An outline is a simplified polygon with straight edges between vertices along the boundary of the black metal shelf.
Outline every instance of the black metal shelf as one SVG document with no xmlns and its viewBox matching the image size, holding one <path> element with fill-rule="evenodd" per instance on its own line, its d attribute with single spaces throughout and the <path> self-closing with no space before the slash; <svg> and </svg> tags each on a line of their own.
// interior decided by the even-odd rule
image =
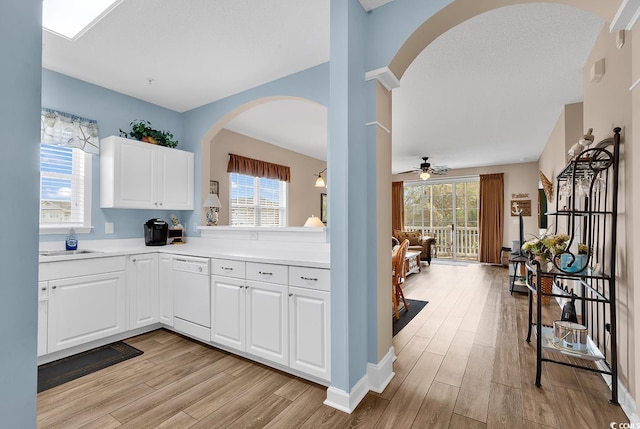
<svg viewBox="0 0 640 429">
<path fill-rule="evenodd" d="M 562 266 L 561 259 L 557 255 L 550 270 L 543 270 L 539 262 L 531 260 L 526 262 L 526 286 L 529 292 L 528 331 L 526 341 L 531 343 L 531 332 L 536 333 L 536 374 L 535 385 L 541 387 L 542 363 L 553 363 L 611 375 L 611 403 L 618 404 L 618 376 L 616 290 L 616 249 L 620 139 L 621 128 L 614 128 L 614 136 L 603 140 L 592 148 L 582 151 L 556 177 L 558 193 L 555 210 L 546 214 L 555 218 L 555 233 L 563 232 L 570 236 L 567 247 L 574 249 L 580 242 L 588 247 L 590 253 L 578 268 L 586 267 L 580 272 L 570 272 L 569 267 Z M 554 341 L 552 329 L 542 327 L 542 300 L 544 296 L 574 300 L 580 304 L 582 323 L 587 329 L 589 357 L 571 350 L 560 350 Z M 566 355 L 604 363 L 606 369 L 590 367 L 547 357 L 546 353 Z M 553 286 L 550 293 L 542 291 L 540 286 L 545 278 L 551 279 Z M 564 252 L 571 255 L 571 261 L 577 261 L 577 255 L 566 248 Z M 538 296 L 534 307 L 533 296 Z"/>
</svg>

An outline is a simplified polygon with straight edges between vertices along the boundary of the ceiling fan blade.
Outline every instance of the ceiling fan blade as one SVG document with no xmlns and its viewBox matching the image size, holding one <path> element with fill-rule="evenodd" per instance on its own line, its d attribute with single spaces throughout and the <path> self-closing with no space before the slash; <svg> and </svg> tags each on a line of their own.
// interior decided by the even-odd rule
<svg viewBox="0 0 640 429">
<path fill-rule="evenodd" d="M 403 174 L 417 172 L 421 170 L 417 169 L 411 169 L 413 170 L 402 171 L 404 172 L 394 173 L 397 174 Z"/>
<path fill-rule="evenodd" d="M 446 175 L 449 171 L 450 170 L 448 167 L 444 166 L 433 166 L 430 168 L 430 172 L 437 175 Z"/>
</svg>

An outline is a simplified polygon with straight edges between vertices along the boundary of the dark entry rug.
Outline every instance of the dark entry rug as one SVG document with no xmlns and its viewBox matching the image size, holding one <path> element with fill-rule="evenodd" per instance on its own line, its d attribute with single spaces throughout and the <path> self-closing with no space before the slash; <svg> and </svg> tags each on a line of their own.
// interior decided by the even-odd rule
<svg viewBox="0 0 640 429">
<path fill-rule="evenodd" d="M 393 320 L 393 337 L 399 332 L 427 305 L 428 301 L 423 301 L 406 299 L 409 309 L 407 312 L 403 307 L 399 312 L 400 319 L 396 319 L 394 314 L 392 314 Z"/>
<path fill-rule="evenodd" d="M 119 341 L 45 364 L 38 366 L 38 393 L 49 389 L 131 358 L 143 354 L 142 351 Z"/>
</svg>

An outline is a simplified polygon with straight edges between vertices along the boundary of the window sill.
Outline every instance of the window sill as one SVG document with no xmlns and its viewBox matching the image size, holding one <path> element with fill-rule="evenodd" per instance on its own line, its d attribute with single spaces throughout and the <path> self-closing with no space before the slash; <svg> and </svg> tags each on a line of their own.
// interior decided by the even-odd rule
<svg viewBox="0 0 640 429">
<path fill-rule="evenodd" d="M 39 231 L 39 235 L 60 234 L 66 234 L 69 230 L 70 227 L 74 227 L 73 228 L 77 234 L 84 234 L 89 233 L 93 230 L 93 226 L 59 226 L 40 226 Z"/>
</svg>

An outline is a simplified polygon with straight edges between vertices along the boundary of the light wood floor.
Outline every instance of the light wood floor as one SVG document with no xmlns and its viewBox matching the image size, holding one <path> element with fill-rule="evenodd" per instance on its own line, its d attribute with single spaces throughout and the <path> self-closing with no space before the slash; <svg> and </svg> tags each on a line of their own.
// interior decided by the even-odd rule
<svg viewBox="0 0 640 429">
<path fill-rule="evenodd" d="M 575 427 L 608 428 L 611 422 L 629 422 L 620 407 L 608 404 L 610 392 L 600 375 L 553 364 L 544 365 L 542 389 L 534 386 L 535 348 L 524 341 L 526 329 L 526 295 L 508 295 L 506 268 L 477 265 L 457 266 L 435 264 L 408 278 L 405 293 L 408 298 L 428 300 L 429 304 L 393 341 L 398 359 L 394 365 L 395 377 L 382 394 L 369 393 L 351 416 L 323 405 L 325 388 L 186 339 L 162 329 L 126 341 L 144 351 L 143 355 L 38 394 L 38 427 L 43 428 L 255 428 L 521 428 L 564 428 Z M 552 321 L 556 317 L 555 309 L 547 315 Z"/>
</svg>

